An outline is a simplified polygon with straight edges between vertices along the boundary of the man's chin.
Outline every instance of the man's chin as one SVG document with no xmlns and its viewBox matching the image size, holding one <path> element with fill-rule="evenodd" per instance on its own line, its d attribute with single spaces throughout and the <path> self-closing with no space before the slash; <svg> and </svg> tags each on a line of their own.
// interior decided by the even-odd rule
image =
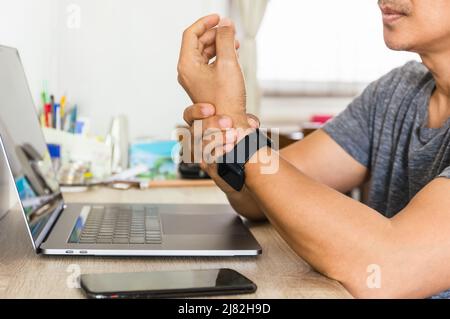
<svg viewBox="0 0 450 319">
<path fill-rule="evenodd" d="M 389 39 L 385 38 L 385 43 L 388 48 L 395 51 L 413 51 L 413 47 L 409 44 L 404 42 L 405 41 L 396 41 L 392 39 Z"/>
</svg>

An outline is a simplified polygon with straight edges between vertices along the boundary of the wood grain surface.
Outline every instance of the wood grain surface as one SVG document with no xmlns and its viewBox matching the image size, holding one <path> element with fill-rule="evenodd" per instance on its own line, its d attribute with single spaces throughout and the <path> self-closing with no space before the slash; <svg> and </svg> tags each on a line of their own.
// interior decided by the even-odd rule
<svg viewBox="0 0 450 319">
<path fill-rule="evenodd" d="M 84 298 L 80 290 L 73 287 L 77 273 L 140 272 L 158 270 L 169 270 L 225 268 L 235 269 L 254 281 L 258 287 L 256 293 L 250 295 L 230 296 L 248 298 L 351 298 L 350 294 L 337 282 L 329 279 L 312 270 L 310 266 L 294 253 L 269 223 L 250 224 L 250 229 L 263 248 L 263 254 L 258 257 L 217 257 L 203 258 L 181 257 L 124 257 L 40 256 L 33 251 L 20 210 L 16 206 L 0 222 L 0 298 Z M 145 190 L 131 190 L 123 191 L 104 188 L 95 188 L 83 193 L 70 193 L 64 195 L 67 202 L 166 203 L 226 203 L 226 197 L 215 187 L 189 187 L 171 188 L 156 188 Z"/>
</svg>

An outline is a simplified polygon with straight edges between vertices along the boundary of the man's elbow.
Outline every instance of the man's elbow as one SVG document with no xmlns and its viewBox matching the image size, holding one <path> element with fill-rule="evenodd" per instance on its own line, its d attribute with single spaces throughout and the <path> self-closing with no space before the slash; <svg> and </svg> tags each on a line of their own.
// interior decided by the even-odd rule
<svg viewBox="0 0 450 319">
<path fill-rule="evenodd" d="M 395 291 L 383 288 L 378 288 L 360 287 L 352 285 L 344 285 L 344 286 L 354 298 L 359 299 L 391 299 L 404 298 Z"/>
<path fill-rule="evenodd" d="M 393 274 L 397 272 L 393 271 L 389 271 L 384 267 L 385 273 L 384 271 L 385 276 L 381 277 L 380 267 L 374 264 L 368 266 L 366 272 L 357 272 L 356 269 L 349 269 L 347 276 L 342 276 L 340 282 L 354 298 L 361 299 L 387 299 L 422 298 L 427 297 L 414 284 L 402 282 L 403 278 L 396 276 L 386 275 L 386 273 Z"/>
</svg>

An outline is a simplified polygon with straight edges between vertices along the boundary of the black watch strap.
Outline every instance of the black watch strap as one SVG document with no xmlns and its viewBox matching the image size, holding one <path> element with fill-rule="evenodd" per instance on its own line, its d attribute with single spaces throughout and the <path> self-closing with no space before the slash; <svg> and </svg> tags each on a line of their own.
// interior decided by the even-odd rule
<svg viewBox="0 0 450 319">
<path fill-rule="evenodd" d="M 227 153 L 217 161 L 218 167 L 218 173 L 234 190 L 240 191 L 245 183 L 245 165 L 252 156 L 260 149 L 267 146 L 272 147 L 273 146 L 271 140 L 263 133 L 258 129 L 245 136 L 233 149 L 233 150 Z"/>
</svg>

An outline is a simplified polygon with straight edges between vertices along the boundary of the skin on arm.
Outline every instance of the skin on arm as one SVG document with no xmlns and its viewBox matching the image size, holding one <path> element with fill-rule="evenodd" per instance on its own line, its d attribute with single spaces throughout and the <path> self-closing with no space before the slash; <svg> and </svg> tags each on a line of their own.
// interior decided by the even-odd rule
<svg viewBox="0 0 450 319">
<path fill-rule="evenodd" d="M 280 155 L 298 169 L 313 179 L 341 192 L 345 193 L 362 184 L 368 178 L 368 169 L 351 156 L 324 131 L 319 129 L 302 140 L 280 150 Z"/>
<path fill-rule="evenodd" d="M 324 132 L 319 130 L 304 140 L 281 151 L 280 166 L 276 174 L 261 174 L 260 169 L 263 164 L 250 162 L 246 167 L 247 180 L 244 192 L 233 192 L 229 198 L 236 205 L 246 205 L 260 209 L 297 253 L 319 271 L 340 282 L 356 297 L 427 297 L 449 287 L 447 261 L 450 256 L 450 215 L 447 211 L 450 204 L 450 180 L 436 179 L 421 191 L 406 208 L 392 219 L 388 219 L 365 205 L 346 196 L 341 193 L 364 181 L 368 170 L 351 157 Z M 368 265 L 376 265 L 380 269 L 381 287 L 374 289 L 367 287 Z M 206 169 L 222 189 L 230 189 L 215 173 L 212 165 L 206 165 Z M 221 126 L 213 117 L 208 119 L 207 125 L 214 127 Z M 346 173 L 347 179 L 336 178 L 337 172 Z M 284 158 L 284 152 L 291 156 L 290 161 Z M 273 151 L 273 156 L 279 155 Z M 267 188 L 267 183 L 273 187 Z"/>
<path fill-rule="evenodd" d="M 204 170 L 208 172 L 210 176 L 214 179 L 217 185 L 226 195 L 232 207 L 240 214 L 248 219 L 256 221 L 266 219 L 257 203 L 245 187 L 241 192 L 237 192 L 226 183 L 216 174 L 216 170 L 212 169 L 205 165 L 201 164 Z M 191 136 L 194 136 L 194 130 L 193 125 L 195 121 L 202 121 L 201 126 L 204 131 L 211 129 L 219 129 L 224 130 L 232 128 L 232 120 L 227 116 L 221 116 L 215 115 L 215 109 L 213 105 L 206 103 L 197 103 L 185 109 L 183 116 L 186 123 L 190 126 L 191 132 Z M 259 121 L 253 114 L 247 114 L 248 122 L 251 127 L 255 128 L 259 128 Z M 234 139 L 232 139 L 229 144 L 234 147 Z M 226 141 L 227 137 L 224 133 L 224 140 Z M 192 145 L 192 149 L 197 145 Z"/>
<path fill-rule="evenodd" d="M 242 128 L 249 127 L 245 113 L 245 86 L 236 51 L 238 44 L 235 39 L 234 25 L 228 20 L 222 20 L 216 15 L 209 15 L 198 20 L 183 32 L 183 39 L 178 66 L 179 81 L 197 107 L 187 108 L 183 116 L 190 126 L 194 120 L 201 119 L 204 127 L 226 129 L 231 127 Z M 363 181 L 366 174 L 366 169 L 347 154 L 326 134 L 320 131 L 282 151 L 283 155 L 297 167 L 313 178 L 339 190 L 346 191 L 358 185 Z M 215 164 L 207 165 L 203 163 L 203 167 L 225 193 L 235 210 L 244 216 L 251 219 L 264 219 L 264 214 L 246 189 L 241 192 L 234 192 L 217 174 Z M 220 125 L 219 121 L 225 116 L 232 120 L 224 125 Z M 208 105 L 214 105 L 213 110 L 206 110 Z M 333 158 L 333 163 L 328 162 L 329 158 Z M 217 58 L 211 63 L 213 57 Z"/>
<path fill-rule="evenodd" d="M 346 192 L 363 183 L 367 175 L 367 168 L 355 160 L 347 153 L 330 137 L 323 130 L 318 130 L 303 140 L 295 143 L 281 150 L 280 154 L 288 161 L 298 169 L 313 179 L 325 184 L 341 192 Z M 261 220 L 266 218 L 262 210 L 245 186 L 241 192 L 237 192 L 222 181 L 212 169 L 205 168 L 208 172 L 216 181 L 219 187 L 225 192 L 230 203 L 236 211 L 246 218 L 253 220 Z M 199 103 L 186 108 L 184 115 L 184 119 L 188 125 L 192 126 L 194 121 L 203 120 L 202 126 L 205 130 L 209 128 L 215 128 L 228 129 L 232 127 L 231 119 L 224 116 L 216 116 L 214 106 L 206 103 Z M 254 115 L 248 114 L 249 124 L 253 127 L 258 127 L 259 123 L 255 119 Z"/>
<path fill-rule="evenodd" d="M 377 212 L 339 192 L 349 190 L 354 183 L 365 180 L 367 172 L 358 165 L 353 166 L 358 172 L 353 171 L 351 161 L 340 164 L 339 156 L 327 149 L 325 157 L 320 150 L 320 158 L 306 152 L 313 147 L 305 145 L 324 132 L 314 135 L 282 152 L 279 162 L 279 169 L 276 174 L 261 174 L 262 162 L 251 163 L 246 166 L 246 187 L 272 223 L 296 252 L 318 270 L 343 284 L 355 297 L 427 297 L 450 287 L 450 272 L 447 265 L 450 258 L 450 195 L 450 180 L 443 178 L 436 178 L 420 191 L 401 212 L 390 220 Z M 388 11 L 383 14 L 384 36 L 386 44 L 392 49 L 413 51 L 420 54 L 423 62 L 430 70 L 436 80 L 436 91 L 445 99 L 449 96 L 448 47 L 449 1 L 417 1 L 409 0 L 387 1 L 379 0 L 380 6 Z M 215 103 L 216 95 L 211 100 L 200 97 L 197 101 L 205 101 L 220 106 L 220 115 L 230 114 L 239 119 L 236 114 L 246 108 L 241 95 L 233 99 L 237 104 L 225 104 L 223 96 L 219 96 L 220 104 Z M 209 86 L 199 77 L 187 76 L 184 86 L 188 92 L 211 92 L 219 87 Z M 381 288 L 372 289 L 367 286 L 367 268 L 371 265 L 378 265 L 381 276 Z M 229 55 L 221 60 L 235 71 L 237 63 Z M 336 172 L 346 172 L 352 177 L 343 182 L 337 179 Z M 389 21 L 389 10 L 398 11 L 401 17 L 393 22 Z M 227 94 L 243 93 L 235 87 Z M 304 162 L 296 155 L 305 152 Z M 332 173 L 323 168 L 328 165 L 333 167 Z M 208 84 L 226 84 L 209 80 Z M 228 50 L 235 44 L 228 40 Z M 277 152 L 271 152 L 271 156 L 278 157 Z M 316 167 L 315 160 L 322 164 Z M 198 69 L 193 73 L 203 73 Z M 224 76 L 220 72 L 215 75 Z M 219 179 L 213 177 L 218 184 Z"/>
<path fill-rule="evenodd" d="M 297 169 L 301 171 L 306 175 L 315 180 L 341 192 L 347 192 L 360 185 L 366 180 L 368 172 L 367 168 L 358 162 L 352 157 L 327 134 L 322 130 L 318 130 L 304 139 L 285 148 L 279 151 L 282 157 Z M 246 186 L 245 185 L 241 192 L 230 192 L 226 194 L 234 209 L 242 215 L 252 220 L 265 219 L 264 208 L 260 206 Z"/>
<path fill-rule="evenodd" d="M 450 285 L 450 272 L 447 265 L 450 258 L 450 215 L 448 211 L 450 204 L 450 180 L 439 178 L 433 181 L 414 197 L 407 207 L 392 219 L 388 219 L 369 207 L 346 196 L 332 188 L 311 178 L 280 156 L 279 161 L 279 170 L 274 174 L 261 174 L 261 168 L 266 165 L 257 161 L 246 165 L 246 184 L 264 210 L 269 220 L 297 253 L 319 271 L 340 282 L 356 297 L 404 297 L 423 298 L 447 289 Z M 370 288 L 367 284 L 369 265 L 375 265 L 380 268 L 381 288 Z M 274 151 L 268 152 L 274 161 L 279 155 Z M 267 183 L 273 187 L 267 188 Z"/>
</svg>

